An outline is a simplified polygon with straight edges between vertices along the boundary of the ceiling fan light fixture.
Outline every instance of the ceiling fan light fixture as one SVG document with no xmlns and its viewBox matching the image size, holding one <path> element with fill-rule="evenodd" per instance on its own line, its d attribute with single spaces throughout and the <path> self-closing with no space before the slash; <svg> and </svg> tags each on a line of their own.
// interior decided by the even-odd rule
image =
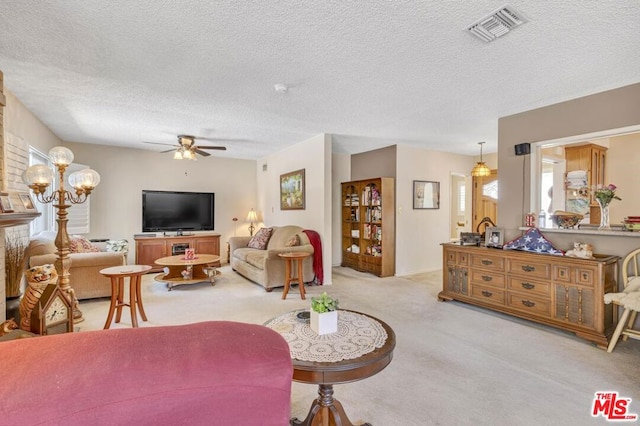
<svg viewBox="0 0 640 426">
<path fill-rule="evenodd" d="M 195 155 L 194 154 L 190 149 L 186 149 L 182 154 L 182 158 L 189 160 L 191 160 L 195 159 Z"/>
<path fill-rule="evenodd" d="M 482 177 L 489 176 L 491 173 L 491 169 L 487 166 L 483 160 L 482 155 L 482 145 L 486 142 L 477 142 L 480 146 L 480 160 L 473 168 L 471 172 L 471 175 L 475 177 Z"/>
<path fill-rule="evenodd" d="M 180 150 L 176 150 L 173 157 L 174 160 L 182 160 L 183 158 L 182 152 Z"/>
</svg>

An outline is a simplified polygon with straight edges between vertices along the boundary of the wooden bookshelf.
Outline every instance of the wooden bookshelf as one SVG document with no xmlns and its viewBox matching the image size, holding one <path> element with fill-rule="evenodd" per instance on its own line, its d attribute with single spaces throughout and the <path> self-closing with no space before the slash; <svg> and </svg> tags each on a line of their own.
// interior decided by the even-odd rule
<svg viewBox="0 0 640 426">
<path fill-rule="evenodd" d="M 377 178 L 342 183 L 342 229 L 341 233 L 342 257 L 342 266 L 349 267 L 359 271 L 368 272 L 382 277 L 395 275 L 395 203 L 394 178 L 381 177 Z"/>
</svg>

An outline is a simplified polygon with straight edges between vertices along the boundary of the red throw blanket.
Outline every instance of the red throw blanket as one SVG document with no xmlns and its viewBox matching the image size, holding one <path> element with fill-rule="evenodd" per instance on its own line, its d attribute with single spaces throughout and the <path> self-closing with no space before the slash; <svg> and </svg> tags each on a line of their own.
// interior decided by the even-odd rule
<svg viewBox="0 0 640 426">
<path fill-rule="evenodd" d="M 323 271 L 322 248 L 321 239 L 319 234 L 315 231 L 311 230 L 302 230 L 307 235 L 314 250 L 313 267 L 315 276 L 314 283 L 321 285 L 323 284 Z"/>
</svg>

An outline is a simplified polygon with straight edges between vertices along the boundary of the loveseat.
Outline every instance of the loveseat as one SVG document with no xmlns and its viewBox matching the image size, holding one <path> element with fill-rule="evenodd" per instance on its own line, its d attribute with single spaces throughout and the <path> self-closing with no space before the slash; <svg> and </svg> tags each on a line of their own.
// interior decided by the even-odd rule
<svg viewBox="0 0 640 426">
<path fill-rule="evenodd" d="M 124 265 L 126 261 L 126 251 L 106 251 L 107 242 L 90 243 L 102 251 L 96 252 L 78 252 L 68 254 L 71 261 L 70 271 L 70 286 L 74 289 L 76 298 L 80 300 L 94 298 L 111 297 L 111 286 L 110 279 L 100 274 L 100 270 L 108 267 Z M 57 257 L 55 243 L 56 232 L 50 231 L 44 231 L 32 237 L 28 248 L 29 259 L 28 263 L 29 267 L 38 266 L 45 264 L 54 264 Z"/>
<path fill-rule="evenodd" d="M 285 278 L 285 261 L 277 254 L 289 252 L 307 252 L 313 254 L 303 260 L 303 282 L 310 282 L 314 280 L 313 259 L 314 249 L 302 227 L 289 225 L 287 226 L 272 226 L 272 232 L 265 249 L 250 248 L 248 245 L 252 237 L 246 236 L 231 237 L 229 241 L 230 263 L 233 270 L 264 287 L 269 292 L 276 287 L 283 287 Z M 299 244 L 290 247 L 286 245 L 297 235 L 299 239 Z"/>
<path fill-rule="evenodd" d="M 225 321 L 209 321 L 187 325 L 99 330 L 20 339 L 0 343 L 0 358 L 8 368 L 3 369 L 0 391 L 0 425 L 218 425 L 223 426 L 246 425 L 279 426 L 290 424 L 292 364 L 288 345 L 280 334 L 262 325 Z"/>
</svg>

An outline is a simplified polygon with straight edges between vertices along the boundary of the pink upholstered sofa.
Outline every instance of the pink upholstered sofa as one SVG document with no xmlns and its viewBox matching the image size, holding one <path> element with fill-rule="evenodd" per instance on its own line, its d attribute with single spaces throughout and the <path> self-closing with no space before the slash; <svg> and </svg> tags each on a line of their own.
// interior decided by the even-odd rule
<svg viewBox="0 0 640 426">
<path fill-rule="evenodd" d="M 292 366 L 288 345 L 280 335 L 265 326 L 224 321 L 213 321 L 179 326 L 151 327 L 91 331 L 13 340 L 0 343 L 0 358 L 4 366 L 0 391 L 0 425 L 219 425 L 223 426 L 244 425 L 279 426 L 289 424 Z"/>
</svg>

